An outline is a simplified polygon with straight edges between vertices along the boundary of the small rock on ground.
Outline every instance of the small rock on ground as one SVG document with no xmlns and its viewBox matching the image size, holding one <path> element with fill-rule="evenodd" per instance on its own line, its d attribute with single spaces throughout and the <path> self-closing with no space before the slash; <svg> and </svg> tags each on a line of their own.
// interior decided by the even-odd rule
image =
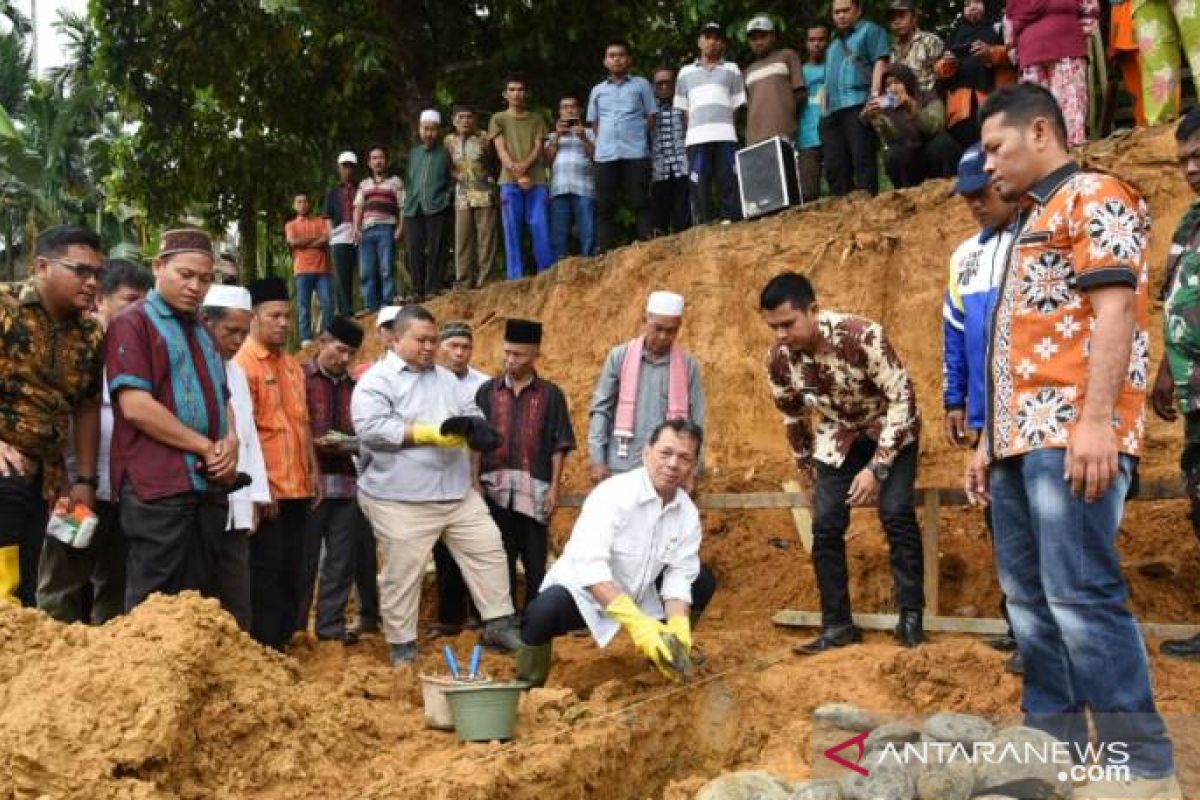
<svg viewBox="0 0 1200 800">
<path fill-rule="evenodd" d="M 788 800 L 842 800 L 843 797 L 840 784 L 836 781 L 828 780 L 818 780 L 811 783 L 798 786 Z"/>
<path fill-rule="evenodd" d="M 1069 780 L 1061 781 L 1057 777 L 1066 764 L 1053 763 L 1055 738 L 1043 731 L 1023 726 L 1002 729 L 991 741 L 994 755 L 981 759 L 977 748 L 975 792 L 979 794 L 1004 794 L 1003 787 L 1022 786 L 1020 797 L 1059 798 L 1071 798 L 1074 788 Z M 1046 754 L 1047 761 L 1026 757 L 1029 747 Z M 1015 751 L 1018 755 L 1007 759 L 1003 757 L 1006 751 Z"/>
<path fill-rule="evenodd" d="M 781 779 L 765 771 L 744 771 L 721 775 L 704 786 L 697 794 L 695 800 L 791 800 L 793 787 Z"/>
<path fill-rule="evenodd" d="M 927 769 L 921 772 L 916 782 L 917 796 L 918 800 L 970 800 L 974 789 L 975 777 L 973 768 L 966 764 L 950 764 L 945 766 Z"/>
<path fill-rule="evenodd" d="M 979 716 L 957 713 L 940 713 L 932 716 L 926 721 L 923 731 L 924 735 L 934 741 L 957 743 L 968 745 L 992 739 L 996 734 L 995 728 L 991 723 Z"/>
<path fill-rule="evenodd" d="M 820 706 L 813 713 L 815 721 L 825 723 L 844 730 L 855 732 L 862 732 L 871 730 L 877 726 L 876 720 L 870 712 L 848 703 L 836 702 Z"/>
<path fill-rule="evenodd" d="M 849 800 L 914 800 L 916 793 L 916 785 L 913 777 L 906 766 L 898 763 L 892 758 L 882 758 L 884 752 L 878 751 L 865 757 L 860 764 L 870 773 L 865 776 L 856 774 L 841 780 L 842 795 Z"/>
</svg>

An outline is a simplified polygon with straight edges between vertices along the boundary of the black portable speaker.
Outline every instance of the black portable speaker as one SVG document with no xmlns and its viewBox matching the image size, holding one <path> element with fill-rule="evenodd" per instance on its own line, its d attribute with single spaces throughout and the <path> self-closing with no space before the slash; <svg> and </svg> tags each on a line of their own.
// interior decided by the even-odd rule
<svg viewBox="0 0 1200 800">
<path fill-rule="evenodd" d="M 742 211 L 745 218 L 753 218 L 772 213 L 802 202 L 798 181 L 795 153 L 792 144 L 780 137 L 773 137 L 762 142 L 739 150 L 736 155 Z"/>
</svg>

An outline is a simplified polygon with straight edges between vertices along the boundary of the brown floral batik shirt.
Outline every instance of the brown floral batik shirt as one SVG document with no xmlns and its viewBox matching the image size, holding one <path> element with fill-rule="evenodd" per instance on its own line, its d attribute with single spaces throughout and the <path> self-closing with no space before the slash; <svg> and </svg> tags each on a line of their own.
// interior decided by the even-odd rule
<svg viewBox="0 0 1200 800">
<path fill-rule="evenodd" d="M 856 439 L 864 435 L 878 443 L 873 462 L 890 467 L 900 449 L 918 440 L 921 421 L 913 384 L 878 322 L 852 315 L 823 310 L 817 319 L 822 340 L 813 354 L 794 352 L 782 343 L 774 345 L 768 353 L 768 378 L 776 406 L 783 414 L 788 441 L 801 471 L 811 472 L 815 461 L 836 468 L 841 466 Z M 814 413 L 819 417 L 814 431 L 809 417 Z"/>
<path fill-rule="evenodd" d="M 41 471 L 45 496 L 50 497 L 61 491 L 65 482 L 64 449 L 68 443 L 68 416 L 78 408 L 91 405 L 99 406 L 101 401 L 103 366 L 103 330 L 88 314 L 57 324 L 43 307 L 35 284 L 32 280 L 13 290 L 0 290 L 0 440 L 16 448 Z"/>
</svg>

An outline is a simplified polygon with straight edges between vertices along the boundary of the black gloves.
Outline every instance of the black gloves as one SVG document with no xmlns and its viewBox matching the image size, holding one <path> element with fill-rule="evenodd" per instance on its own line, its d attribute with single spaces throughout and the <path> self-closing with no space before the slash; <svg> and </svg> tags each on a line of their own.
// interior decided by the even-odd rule
<svg viewBox="0 0 1200 800">
<path fill-rule="evenodd" d="M 482 452 L 489 452 L 499 447 L 502 442 L 500 434 L 481 417 L 469 416 L 459 416 L 449 418 L 442 423 L 440 430 L 441 435 L 460 435 L 466 438 L 470 449 Z"/>
</svg>

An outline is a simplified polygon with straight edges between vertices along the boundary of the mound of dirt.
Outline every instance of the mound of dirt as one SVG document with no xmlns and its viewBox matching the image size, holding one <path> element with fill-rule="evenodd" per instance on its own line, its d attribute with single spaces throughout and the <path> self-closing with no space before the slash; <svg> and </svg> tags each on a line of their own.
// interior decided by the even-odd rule
<svg viewBox="0 0 1200 800">
<path fill-rule="evenodd" d="M 322 780 L 336 765 L 360 758 L 368 743 L 379 738 L 379 719 L 354 707 L 372 690 L 372 680 L 358 671 L 359 690 L 339 694 L 300 683 L 296 662 L 261 647 L 245 636 L 215 602 L 189 594 L 179 598 L 153 597 L 132 614 L 101 628 L 61 625 L 34 611 L 0 608 L 0 774 L 10 779 L 0 796 L 147 800 L 171 797 L 208 797 L 216 774 L 228 796 L 249 796 L 280 781 L 312 786 L 315 792 L 337 787 Z M 391 677 L 383 667 L 376 669 L 374 690 L 391 694 Z"/>
</svg>

